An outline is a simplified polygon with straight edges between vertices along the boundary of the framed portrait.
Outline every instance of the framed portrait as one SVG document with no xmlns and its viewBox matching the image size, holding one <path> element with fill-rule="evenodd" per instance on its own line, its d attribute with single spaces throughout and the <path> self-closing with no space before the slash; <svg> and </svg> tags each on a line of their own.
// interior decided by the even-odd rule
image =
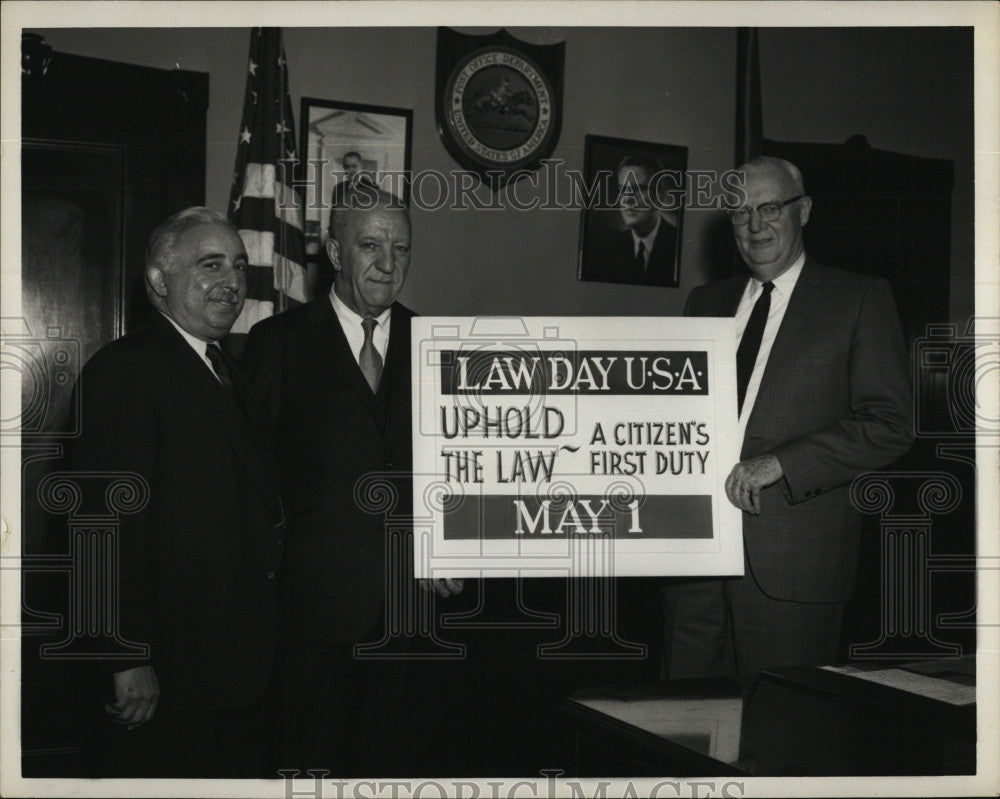
<svg viewBox="0 0 1000 799">
<path fill-rule="evenodd" d="M 592 192 L 582 211 L 578 277 L 582 280 L 643 284 L 675 287 L 679 285 L 687 154 L 687 147 L 592 135 L 585 136 L 585 182 Z"/>
<path fill-rule="evenodd" d="M 307 263 L 323 265 L 328 263 L 322 247 L 323 233 L 328 227 L 331 205 L 352 181 L 367 180 L 409 202 L 409 175 L 411 167 L 412 110 L 303 97 L 301 103 L 300 123 L 301 133 L 300 159 L 305 181 L 304 218 Z"/>
</svg>

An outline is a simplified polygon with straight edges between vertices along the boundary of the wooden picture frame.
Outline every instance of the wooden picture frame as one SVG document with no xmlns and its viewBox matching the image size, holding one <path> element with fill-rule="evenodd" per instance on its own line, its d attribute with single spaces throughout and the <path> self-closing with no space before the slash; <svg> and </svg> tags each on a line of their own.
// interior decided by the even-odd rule
<svg viewBox="0 0 1000 799">
<path fill-rule="evenodd" d="M 409 201 L 413 116 L 413 109 L 407 109 L 302 97 L 300 114 L 300 154 L 304 185 L 304 225 L 307 264 L 320 264 L 321 271 L 328 262 L 323 251 L 324 233 L 327 229 L 333 195 L 339 186 L 352 177 L 354 165 L 377 186 L 400 197 L 406 205 Z"/>
</svg>

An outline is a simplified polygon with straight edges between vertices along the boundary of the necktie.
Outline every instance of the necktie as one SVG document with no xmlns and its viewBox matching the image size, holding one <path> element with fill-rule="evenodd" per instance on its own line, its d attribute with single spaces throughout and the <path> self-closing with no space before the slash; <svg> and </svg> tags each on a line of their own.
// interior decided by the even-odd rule
<svg viewBox="0 0 1000 799">
<path fill-rule="evenodd" d="M 230 391 L 233 391 L 233 385 L 229 369 L 225 361 L 218 342 L 209 342 L 206 348 L 206 356 L 212 365 L 213 369 L 221 384 Z"/>
<path fill-rule="evenodd" d="M 747 389 L 760 347 L 771 303 L 771 293 L 774 288 L 773 282 L 762 283 L 762 292 L 755 304 L 740 342 L 737 353 L 737 371 L 738 409 L 741 414 Z"/>
<path fill-rule="evenodd" d="M 368 317 L 362 321 L 365 337 L 359 356 L 359 365 L 373 393 L 377 392 L 383 368 L 383 362 L 381 357 L 374 345 L 373 338 L 373 332 L 377 322 L 374 318 Z"/>
<path fill-rule="evenodd" d="M 645 255 L 646 250 L 644 242 L 640 241 L 637 250 L 634 261 L 634 271 L 637 276 L 644 276 L 646 268 Z"/>
</svg>

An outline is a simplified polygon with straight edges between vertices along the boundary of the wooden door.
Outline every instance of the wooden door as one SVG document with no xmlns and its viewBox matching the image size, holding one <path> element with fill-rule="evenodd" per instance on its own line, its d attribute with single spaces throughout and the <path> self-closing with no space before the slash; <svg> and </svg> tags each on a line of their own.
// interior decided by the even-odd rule
<svg viewBox="0 0 1000 799">
<path fill-rule="evenodd" d="M 75 613 L 69 594 L 74 567 L 67 516 L 44 510 L 38 496 L 43 477 L 60 467 L 64 442 L 73 435 L 79 423 L 69 398 L 80 369 L 91 355 L 150 313 L 143 285 L 144 251 L 151 231 L 168 215 L 187 206 L 204 204 L 206 121 L 209 76 L 198 72 L 161 70 L 53 52 L 47 71 L 34 68 L 22 77 L 22 320 L 5 320 L 5 363 L 22 373 L 22 414 L 18 420 L 4 420 L 4 433 L 20 436 L 22 451 L 22 764 L 25 776 L 80 776 L 85 765 L 79 754 L 88 729 L 84 719 L 100 718 L 102 699 L 82 691 L 89 665 L 77 659 L 41 656 L 42 647 L 71 637 Z"/>
</svg>

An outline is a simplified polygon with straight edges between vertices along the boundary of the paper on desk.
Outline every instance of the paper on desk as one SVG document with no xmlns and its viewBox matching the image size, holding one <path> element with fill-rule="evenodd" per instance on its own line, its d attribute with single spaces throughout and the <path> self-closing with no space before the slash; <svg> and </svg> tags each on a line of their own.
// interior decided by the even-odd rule
<svg viewBox="0 0 1000 799">
<path fill-rule="evenodd" d="M 880 670 L 865 670 L 850 666 L 825 666 L 823 669 L 873 682 L 955 705 L 967 705 L 975 703 L 975 686 L 960 684 L 947 679 L 932 677 L 896 668 Z"/>
</svg>

